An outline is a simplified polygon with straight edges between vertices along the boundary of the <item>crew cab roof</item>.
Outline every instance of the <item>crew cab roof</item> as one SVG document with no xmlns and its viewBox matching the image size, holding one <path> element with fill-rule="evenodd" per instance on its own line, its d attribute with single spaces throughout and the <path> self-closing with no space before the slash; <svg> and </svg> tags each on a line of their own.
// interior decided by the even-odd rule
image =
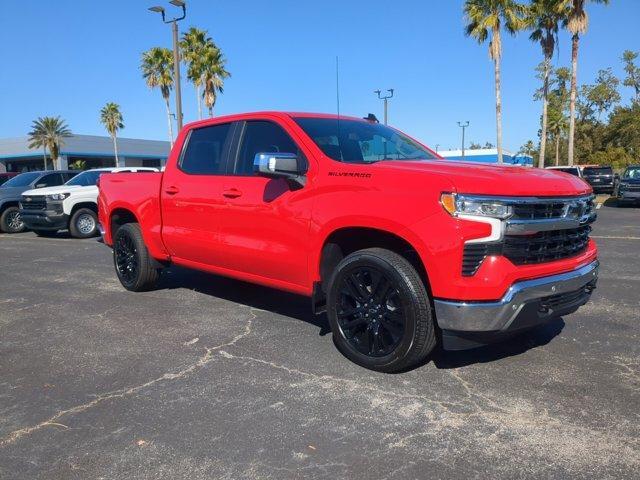
<svg viewBox="0 0 640 480">
<path fill-rule="evenodd" d="M 350 116 L 325 113 L 301 112 L 267 111 L 258 111 L 256 112 L 249 112 L 225 115 L 191 122 L 185 125 L 185 127 L 194 128 L 194 127 L 207 125 L 211 123 L 227 122 L 251 119 L 253 117 L 258 117 L 265 116 L 285 118 L 320 118 L 333 119 L 352 120 L 364 122 L 369 122 L 362 118 Z"/>
</svg>

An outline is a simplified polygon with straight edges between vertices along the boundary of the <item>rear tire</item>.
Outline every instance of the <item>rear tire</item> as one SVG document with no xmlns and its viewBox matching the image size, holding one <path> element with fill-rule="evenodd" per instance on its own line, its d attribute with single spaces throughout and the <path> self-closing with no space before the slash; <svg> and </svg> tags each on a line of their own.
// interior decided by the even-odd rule
<svg viewBox="0 0 640 480">
<path fill-rule="evenodd" d="M 137 223 L 128 223 L 119 228 L 116 233 L 113 244 L 113 252 L 114 264 L 118 278 L 123 286 L 128 290 L 137 292 L 150 290 L 156 286 L 159 275 L 159 269 L 155 267 L 143 240 L 140 227 Z"/>
<path fill-rule="evenodd" d="M 98 231 L 97 224 L 98 224 L 97 215 L 93 210 L 86 208 L 79 208 L 71 217 L 69 225 L 69 230 L 72 237 L 79 238 L 89 238 L 97 235 Z"/>
<path fill-rule="evenodd" d="M 371 248 L 351 253 L 340 262 L 333 273 L 328 286 L 327 311 L 336 346 L 347 358 L 368 369 L 389 373 L 409 369 L 422 363 L 436 346 L 436 337 L 430 299 L 424 284 L 414 267 L 403 257 L 391 251 L 379 248 Z"/>
<path fill-rule="evenodd" d="M 10 206 L 4 210 L 0 216 L 0 231 L 8 233 L 19 233 L 24 232 L 26 228 L 23 221 L 21 220 L 19 208 L 16 206 Z"/>
<path fill-rule="evenodd" d="M 32 229 L 32 230 L 37 236 L 46 238 L 55 236 L 58 232 L 54 230 L 42 230 Z"/>
</svg>

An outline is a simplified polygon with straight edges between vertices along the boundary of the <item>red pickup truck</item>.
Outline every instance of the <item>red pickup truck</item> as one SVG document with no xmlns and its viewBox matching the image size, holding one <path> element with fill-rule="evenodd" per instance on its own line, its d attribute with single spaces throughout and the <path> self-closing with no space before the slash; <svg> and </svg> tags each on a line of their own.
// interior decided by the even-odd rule
<svg viewBox="0 0 640 480">
<path fill-rule="evenodd" d="M 350 359 L 370 369 L 389 372 L 406 369 L 424 361 L 439 340 L 445 349 L 470 348 L 527 329 L 575 311 L 588 300 L 597 280 L 597 247 L 589 235 L 596 214 L 591 187 L 575 176 L 541 169 L 449 162 L 404 133 L 370 120 L 323 114 L 264 112 L 221 117 L 189 124 L 180 133 L 163 173 L 103 175 L 100 183 L 99 218 L 105 244 L 112 246 L 116 274 L 125 288 L 136 292 L 153 288 L 163 267 L 176 264 L 310 296 L 314 312 L 327 312 L 337 347 Z"/>
</svg>

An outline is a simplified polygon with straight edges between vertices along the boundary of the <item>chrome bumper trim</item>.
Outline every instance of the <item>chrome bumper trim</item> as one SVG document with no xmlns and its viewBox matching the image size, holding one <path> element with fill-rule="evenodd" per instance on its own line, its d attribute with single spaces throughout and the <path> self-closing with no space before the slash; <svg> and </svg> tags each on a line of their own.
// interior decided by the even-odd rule
<svg viewBox="0 0 640 480">
<path fill-rule="evenodd" d="M 596 280 L 598 275 L 599 262 L 596 260 L 589 264 L 570 272 L 514 283 L 505 294 L 501 300 L 493 302 L 474 302 L 439 300 L 434 300 L 436 317 L 439 327 L 444 330 L 450 330 L 475 332 L 490 331 L 506 331 L 523 312 L 526 306 L 543 298 L 564 293 L 574 292 Z M 553 311 L 546 317 L 553 318 Z"/>
</svg>

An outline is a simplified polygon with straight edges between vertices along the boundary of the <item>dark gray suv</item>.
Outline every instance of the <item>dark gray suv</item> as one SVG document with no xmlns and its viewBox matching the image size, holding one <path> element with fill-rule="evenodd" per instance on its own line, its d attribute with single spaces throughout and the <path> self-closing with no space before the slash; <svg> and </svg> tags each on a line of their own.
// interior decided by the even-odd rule
<svg viewBox="0 0 640 480">
<path fill-rule="evenodd" d="M 618 205 L 633 204 L 640 204 L 640 165 L 636 165 L 632 166 L 628 166 L 618 182 L 614 194 L 617 200 Z"/>
<path fill-rule="evenodd" d="M 18 206 L 22 192 L 32 189 L 39 188 L 62 185 L 79 173 L 79 171 L 67 170 L 57 170 L 55 171 L 36 171 L 23 173 L 12 178 L 0 186 L 0 232 L 13 233 L 18 233 L 25 230 L 25 226 L 21 219 Z"/>
</svg>

